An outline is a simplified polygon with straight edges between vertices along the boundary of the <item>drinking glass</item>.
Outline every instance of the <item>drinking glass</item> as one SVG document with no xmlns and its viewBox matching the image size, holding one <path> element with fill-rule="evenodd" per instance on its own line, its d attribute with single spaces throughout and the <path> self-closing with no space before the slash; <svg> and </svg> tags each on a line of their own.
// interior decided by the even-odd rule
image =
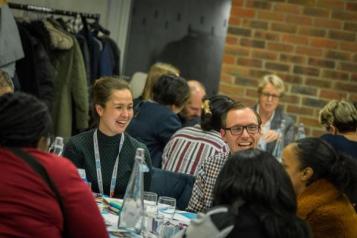
<svg viewBox="0 0 357 238">
<path fill-rule="evenodd" d="M 176 199 L 171 197 L 161 196 L 160 196 L 158 200 L 158 216 L 159 218 L 163 218 L 165 220 L 172 220 L 175 212 L 176 204 Z"/>
<path fill-rule="evenodd" d="M 150 233 L 154 231 L 156 226 L 155 224 L 155 220 L 157 213 L 157 200 L 158 196 L 156 193 L 150 192 L 144 192 L 143 196 L 144 204 L 144 232 L 145 236 L 149 236 Z"/>
</svg>

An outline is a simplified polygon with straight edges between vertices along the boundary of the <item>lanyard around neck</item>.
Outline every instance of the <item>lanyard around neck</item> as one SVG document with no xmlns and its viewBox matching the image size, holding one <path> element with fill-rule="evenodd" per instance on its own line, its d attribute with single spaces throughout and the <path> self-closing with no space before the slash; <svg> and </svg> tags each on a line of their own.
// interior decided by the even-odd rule
<svg viewBox="0 0 357 238">
<path fill-rule="evenodd" d="M 100 158 L 98 142 L 98 137 L 97 133 L 98 129 L 96 129 L 93 135 L 94 150 L 95 162 L 97 176 L 97 180 L 100 194 L 104 194 L 103 186 L 103 182 L 102 175 Z M 119 150 L 115 162 L 113 169 L 110 186 L 110 192 L 109 196 L 113 198 L 117 179 L 117 175 L 119 159 L 119 155 L 123 145 L 124 141 L 124 133 L 122 133 L 119 145 Z"/>
</svg>

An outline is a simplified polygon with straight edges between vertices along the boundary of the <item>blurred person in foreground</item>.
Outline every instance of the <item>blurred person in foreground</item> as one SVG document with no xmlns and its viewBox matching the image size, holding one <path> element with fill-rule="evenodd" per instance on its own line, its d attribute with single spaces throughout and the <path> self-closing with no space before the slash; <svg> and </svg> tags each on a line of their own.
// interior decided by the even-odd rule
<svg viewBox="0 0 357 238">
<path fill-rule="evenodd" d="M 48 139 L 52 125 L 47 106 L 31 95 L 19 92 L 11 94 L 6 94 L 0 97 L 0 209 L 0 237 L 79 237 L 108 237 L 102 216 L 100 214 L 90 189 L 80 178 L 76 168 L 69 160 L 47 152 L 48 148 Z"/>
<path fill-rule="evenodd" d="M 325 127 L 325 128 L 328 133 L 320 137 L 331 144 L 337 151 L 341 153 L 345 153 L 351 156 L 357 160 L 357 110 L 353 103 L 343 100 L 338 101 L 336 100 L 331 100 L 328 104 L 324 106 L 320 112 L 319 119 L 321 125 Z"/>
<path fill-rule="evenodd" d="M 193 220 L 185 232 L 185 237 L 190 238 L 207 238 L 224 237 L 233 238 L 237 237 L 242 238 L 306 238 L 310 237 L 310 232 L 308 227 L 302 219 L 298 218 L 296 214 L 297 209 L 296 196 L 291 181 L 281 165 L 270 153 L 255 149 L 242 150 L 232 154 L 223 167 L 217 179 L 214 191 L 214 207 L 205 214 L 199 214 L 197 220 Z M 182 233 L 177 236 L 182 236 Z"/>
<path fill-rule="evenodd" d="M 198 81 L 194 80 L 188 80 L 187 82 L 190 89 L 190 96 L 187 103 L 185 105 L 181 112 L 178 114 L 181 121 L 183 127 L 189 126 L 193 126 L 200 123 L 201 116 L 202 110 L 202 106 L 203 98 L 205 97 L 206 93 L 205 86 L 204 88 L 203 84 Z"/>
<path fill-rule="evenodd" d="M 226 112 L 222 116 L 222 128 L 220 129 L 220 133 L 223 139 L 228 145 L 230 151 L 216 154 L 204 159 L 199 168 L 193 189 L 191 198 L 187 209 L 196 212 L 203 212 L 212 207 L 213 195 L 213 191 L 217 177 L 225 163 L 231 153 L 256 147 L 260 136 L 261 121 L 259 115 L 252 109 L 238 102 L 236 102 L 227 108 Z"/>
<path fill-rule="evenodd" d="M 272 74 L 264 76 L 260 81 L 257 90 L 259 96 L 258 100 L 258 104 L 254 107 L 260 116 L 262 121 L 262 135 L 259 141 L 259 148 L 266 151 L 272 153 L 274 149 L 277 140 L 279 136 L 278 130 L 281 126 L 283 119 L 285 122 L 285 126 L 283 131 L 284 141 L 284 145 L 286 145 L 293 141 L 294 133 L 294 123 L 293 119 L 286 114 L 281 106 L 279 106 L 280 98 L 284 95 L 285 87 L 282 79 L 276 75 Z"/>
<path fill-rule="evenodd" d="M 291 178 L 297 196 L 298 207 L 297 214 L 310 225 L 314 238 L 323 238 L 327 237 L 340 238 L 348 238 L 357 237 L 357 214 L 353 207 L 357 201 L 357 161 L 343 154 L 339 154 L 333 147 L 326 142 L 318 138 L 305 138 L 288 145 L 283 151 L 282 163 Z"/>
</svg>

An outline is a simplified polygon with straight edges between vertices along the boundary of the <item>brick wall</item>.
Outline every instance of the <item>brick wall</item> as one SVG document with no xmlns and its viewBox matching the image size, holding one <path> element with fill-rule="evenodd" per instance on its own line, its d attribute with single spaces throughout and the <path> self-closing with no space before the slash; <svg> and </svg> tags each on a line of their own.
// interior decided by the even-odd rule
<svg viewBox="0 0 357 238">
<path fill-rule="evenodd" d="M 228 95 L 249 105 L 253 105 L 257 100 L 256 86 L 259 78 L 266 73 L 276 73 L 283 78 L 286 85 L 286 96 L 280 100 L 286 112 L 298 122 L 302 122 L 306 125 L 307 134 L 317 136 L 324 132 L 318 122 L 318 115 L 319 109 L 332 99 L 346 99 L 357 102 L 357 1 L 353 0 L 253 0 L 232 0 L 232 6 L 222 66 L 219 92 Z"/>
</svg>

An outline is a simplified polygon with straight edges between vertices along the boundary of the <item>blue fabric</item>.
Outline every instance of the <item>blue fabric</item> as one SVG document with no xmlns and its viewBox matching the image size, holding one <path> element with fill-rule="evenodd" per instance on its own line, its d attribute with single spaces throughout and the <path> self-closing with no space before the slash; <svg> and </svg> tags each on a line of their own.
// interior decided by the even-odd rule
<svg viewBox="0 0 357 238">
<path fill-rule="evenodd" d="M 147 101 L 143 102 L 135 108 L 135 113 L 134 117 L 128 127 L 126 131 L 130 135 L 146 145 L 149 149 L 153 167 L 161 168 L 162 154 L 165 146 L 171 137 L 176 131 L 182 127 L 182 125 L 177 115 L 171 111 L 168 106 L 166 106 L 152 102 Z"/>
<path fill-rule="evenodd" d="M 357 142 L 355 141 L 348 140 L 347 138 L 341 135 L 338 135 L 326 134 L 320 137 L 322 139 L 327 142 L 334 147 L 335 150 L 340 153 L 344 153 L 348 155 L 354 157 L 352 158 L 357 159 Z"/>
<path fill-rule="evenodd" d="M 150 191 L 156 193 L 160 196 L 166 196 L 176 198 L 176 207 L 181 210 L 185 210 L 188 204 L 189 200 L 191 196 L 193 186 L 195 179 L 193 176 L 185 174 L 178 173 L 167 171 L 152 167 L 151 174 L 151 182 Z"/>
</svg>

